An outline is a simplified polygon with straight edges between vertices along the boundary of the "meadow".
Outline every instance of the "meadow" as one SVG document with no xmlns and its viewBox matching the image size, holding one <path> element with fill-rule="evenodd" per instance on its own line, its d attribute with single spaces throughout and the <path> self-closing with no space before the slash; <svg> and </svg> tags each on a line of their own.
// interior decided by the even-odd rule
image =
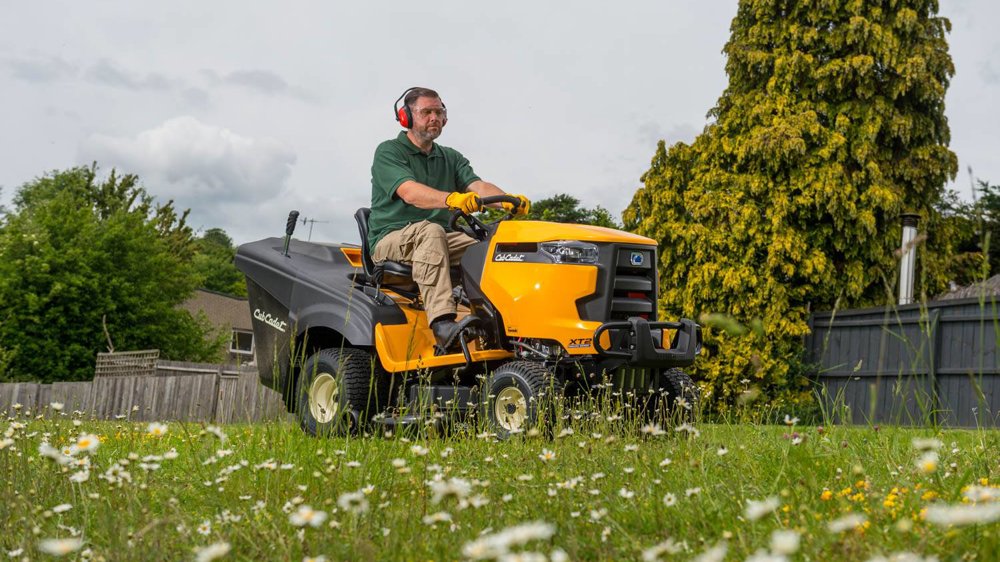
<svg viewBox="0 0 1000 562">
<path fill-rule="evenodd" d="M 44 412 L 12 411 L 0 420 L 0 546 L 0 558 L 15 560 L 73 559 L 78 560 L 841 560 L 997 560 L 1000 549 L 1000 433 L 992 430 L 800 425 L 795 418 L 780 413 L 705 423 L 646 423 L 629 419 L 627 411 L 594 416 L 567 410 L 550 433 L 533 431 L 500 441 L 475 426 L 446 435 L 422 434 L 316 439 L 303 434 L 294 424 L 281 422 L 217 427 L 202 424 L 88 420 L 55 404 Z"/>
</svg>

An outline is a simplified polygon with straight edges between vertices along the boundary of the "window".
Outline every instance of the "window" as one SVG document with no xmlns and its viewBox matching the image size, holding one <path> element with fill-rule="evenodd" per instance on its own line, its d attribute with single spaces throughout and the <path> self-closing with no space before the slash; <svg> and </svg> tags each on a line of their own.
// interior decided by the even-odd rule
<svg viewBox="0 0 1000 562">
<path fill-rule="evenodd" d="M 241 355 L 252 355 L 253 351 L 253 333 L 249 331 L 233 330 L 232 335 L 232 339 L 230 347 L 230 352 Z"/>
</svg>

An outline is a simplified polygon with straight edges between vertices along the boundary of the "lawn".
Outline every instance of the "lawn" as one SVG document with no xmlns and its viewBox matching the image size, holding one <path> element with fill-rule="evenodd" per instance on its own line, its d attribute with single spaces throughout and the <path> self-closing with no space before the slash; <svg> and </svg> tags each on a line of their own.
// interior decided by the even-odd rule
<svg viewBox="0 0 1000 562">
<path fill-rule="evenodd" d="M 1000 433 L 992 430 L 951 431 L 881 427 L 811 426 L 725 422 L 661 426 L 624 423 L 619 414 L 597 417 L 566 415 L 552 433 L 517 435 L 501 442 L 474 429 L 446 437 L 311 438 L 287 423 L 215 427 L 190 423 L 155 424 L 74 419 L 74 413 L 56 411 L 39 420 L 33 412 L 16 412 L 0 421 L 0 517 L 2 558 L 40 560 L 64 553 L 64 559 L 115 560 L 453 560 L 476 559 L 527 560 L 862 560 L 911 552 L 925 558 L 996 560 L 1000 549 Z"/>
</svg>

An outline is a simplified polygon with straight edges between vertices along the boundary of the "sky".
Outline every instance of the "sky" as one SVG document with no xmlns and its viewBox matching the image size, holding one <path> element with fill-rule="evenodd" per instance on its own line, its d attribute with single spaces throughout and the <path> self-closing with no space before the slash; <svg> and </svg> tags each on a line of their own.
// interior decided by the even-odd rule
<svg viewBox="0 0 1000 562">
<path fill-rule="evenodd" d="M 374 148 L 400 131 L 392 115 L 393 101 L 409 86 L 436 88 L 449 108 L 449 121 L 439 142 L 462 151 L 482 178 L 535 200 L 563 193 L 575 196 L 587 207 L 601 205 L 620 217 L 649 166 L 658 140 L 690 142 L 706 126 L 706 115 L 727 85 L 723 51 L 737 0 L 667 0 L 543 2 L 518 0 L 484 3 L 453 0 L 430 2 L 256 2 L 175 0 L 171 2 L 79 1 L 19 2 L 0 0 L 4 15 L 0 27 L 0 204 L 8 204 L 19 186 L 52 170 L 97 162 L 101 169 L 136 173 L 155 200 L 191 209 L 188 223 L 199 231 L 220 226 L 238 243 L 282 235 L 288 210 L 299 210 L 304 220 L 295 237 L 334 242 L 359 242 L 353 212 L 370 201 L 370 166 Z M 945 103 L 960 171 L 951 187 L 971 199 L 969 166 L 976 177 L 1000 184 L 1000 5 L 995 0 L 940 0 L 940 13 L 953 22 L 949 42 L 956 69 Z"/>
</svg>

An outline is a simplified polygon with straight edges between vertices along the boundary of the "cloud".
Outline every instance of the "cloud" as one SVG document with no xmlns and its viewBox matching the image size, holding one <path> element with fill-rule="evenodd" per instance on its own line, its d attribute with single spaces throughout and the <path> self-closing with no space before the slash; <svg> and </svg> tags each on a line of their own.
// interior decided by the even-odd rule
<svg viewBox="0 0 1000 562">
<path fill-rule="evenodd" d="M 76 77 L 77 70 L 72 64 L 58 57 L 49 57 L 47 58 L 25 59 L 15 59 L 7 61 L 7 65 L 10 69 L 13 76 L 18 79 L 34 83 L 48 83 Z"/>
<path fill-rule="evenodd" d="M 289 90 L 289 86 L 285 80 L 273 72 L 261 70 L 242 70 L 232 72 L 225 77 L 224 81 L 228 83 L 237 85 L 269 95 L 284 93 Z"/>
<path fill-rule="evenodd" d="M 150 73 L 143 76 L 120 68 L 114 63 L 107 59 L 101 59 L 95 64 L 88 68 L 85 75 L 88 80 L 106 86 L 131 90 L 144 90 L 165 91 L 171 89 L 171 81 L 163 75 L 156 73 Z"/>
<path fill-rule="evenodd" d="M 282 77 L 276 73 L 268 70 L 254 69 L 246 69 L 238 70 L 222 75 L 211 69 L 202 69 L 199 74 L 206 79 L 211 86 L 222 85 L 233 86 L 259 94 L 271 96 L 287 96 L 307 102 L 316 102 L 316 97 L 300 87 L 291 85 Z"/>
<path fill-rule="evenodd" d="M 190 115 L 171 119 L 159 126 L 140 133 L 134 138 L 92 135 L 81 144 L 79 151 L 81 162 L 96 161 L 104 167 L 114 166 L 126 172 L 138 174 L 153 196 L 174 198 L 181 207 L 209 207 L 234 200 L 258 200 L 272 196 L 283 188 L 297 157 L 291 148 L 274 139 L 246 137 L 224 128 L 205 124 Z"/>
</svg>

